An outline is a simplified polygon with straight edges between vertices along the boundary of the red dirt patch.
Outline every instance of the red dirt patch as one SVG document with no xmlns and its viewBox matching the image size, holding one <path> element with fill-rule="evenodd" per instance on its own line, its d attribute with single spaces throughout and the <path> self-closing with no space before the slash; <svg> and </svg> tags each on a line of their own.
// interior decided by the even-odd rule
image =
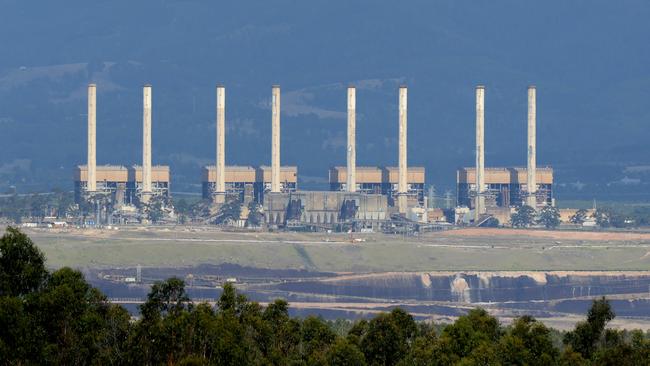
<svg viewBox="0 0 650 366">
<path fill-rule="evenodd" d="M 650 241 L 650 233 L 622 232 L 592 232 L 570 231 L 548 230 L 539 230 L 535 229 L 531 230 L 521 229 L 497 228 L 463 228 L 465 229 L 451 230 L 437 235 L 452 237 L 515 237 L 546 238 L 556 240 L 576 240 L 599 241 Z"/>
</svg>

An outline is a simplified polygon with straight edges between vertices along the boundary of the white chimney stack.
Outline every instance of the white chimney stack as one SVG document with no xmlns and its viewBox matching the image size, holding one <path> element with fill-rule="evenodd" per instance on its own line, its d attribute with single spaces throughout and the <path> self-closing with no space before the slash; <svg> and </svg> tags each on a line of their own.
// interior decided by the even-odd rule
<svg viewBox="0 0 650 366">
<path fill-rule="evenodd" d="M 356 90 L 354 86 L 349 86 L 347 90 L 347 109 L 348 113 L 347 136 L 348 143 L 347 154 L 347 192 L 356 192 Z"/>
<path fill-rule="evenodd" d="M 536 192 L 537 194 L 536 171 L 536 86 L 529 86 L 528 91 L 528 147 L 527 151 L 528 155 L 527 164 L 527 186 L 528 188 L 527 205 L 535 208 L 537 205 Z"/>
<path fill-rule="evenodd" d="M 221 195 L 225 194 L 225 87 L 222 85 L 218 85 L 216 89 L 216 117 L 217 115 L 216 125 L 216 193 Z"/>
<path fill-rule="evenodd" d="M 147 202 L 152 191 L 152 184 L 151 169 L 152 165 L 151 144 L 152 116 L 152 87 L 150 84 L 146 84 L 143 89 L 143 153 L 142 176 L 142 197 L 144 202 Z"/>
<path fill-rule="evenodd" d="M 87 192 L 96 192 L 96 84 L 88 84 L 88 135 L 87 158 Z"/>
<path fill-rule="evenodd" d="M 407 194 L 408 190 L 407 181 L 407 87 L 403 85 L 399 87 L 399 166 L 398 189 L 398 207 L 400 213 L 405 214 L 407 210 Z"/>
<path fill-rule="evenodd" d="M 485 90 L 484 86 L 480 85 L 476 87 L 476 192 L 475 215 L 475 220 L 478 220 L 480 214 L 485 213 L 485 208 L 484 185 L 484 96 Z"/>
<path fill-rule="evenodd" d="M 271 167 L 272 171 L 271 182 L 271 192 L 277 193 L 281 192 L 280 177 L 280 85 L 273 85 L 272 90 L 272 158 Z"/>
</svg>

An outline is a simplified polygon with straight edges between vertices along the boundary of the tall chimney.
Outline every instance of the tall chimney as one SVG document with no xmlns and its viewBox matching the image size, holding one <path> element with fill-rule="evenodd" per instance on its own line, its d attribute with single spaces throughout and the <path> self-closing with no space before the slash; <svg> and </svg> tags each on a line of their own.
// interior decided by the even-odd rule
<svg viewBox="0 0 650 366">
<path fill-rule="evenodd" d="M 485 197 L 483 196 L 484 184 L 484 96 L 485 90 L 484 86 L 480 85 L 476 87 L 476 192 L 475 215 L 475 221 L 478 220 L 479 215 L 485 213 Z"/>
<path fill-rule="evenodd" d="M 152 113 L 152 87 L 150 84 L 146 84 L 143 89 L 143 153 L 142 176 L 142 195 L 145 204 L 148 200 L 152 190 L 151 167 L 152 163 L 151 148 Z"/>
<path fill-rule="evenodd" d="M 528 91 L 528 134 L 527 179 L 528 195 L 526 204 L 534 208 L 537 206 L 536 194 L 537 190 L 536 177 L 536 86 L 529 86 Z"/>
<path fill-rule="evenodd" d="M 280 85 L 273 85 L 272 88 L 272 160 L 271 167 L 272 171 L 271 184 L 271 192 L 277 193 L 281 192 L 280 181 Z"/>
<path fill-rule="evenodd" d="M 223 195 L 225 192 L 225 87 L 222 85 L 218 85 L 216 89 L 216 116 L 217 114 L 216 126 L 216 192 Z"/>
<path fill-rule="evenodd" d="M 347 154 L 347 192 L 356 192 L 356 90 L 354 86 L 349 86 L 347 90 L 347 102 L 348 107 L 347 134 L 348 143 Z"/>
<path fill-rule="evenodd" d="M 399 167 L 398 190 L 398 205 L 400 213 L 405 214 L 407 210 L 407 194 L 408 190 L 407 183 L 407 87 L 403 85 L 399 87 Z"/>
<path fill-rule="evenodd" d="M 87 191 L 92 192 L 96 191 L 96 84 L 88 84 L 88 136 L 87 159 Z"/>
</svg>

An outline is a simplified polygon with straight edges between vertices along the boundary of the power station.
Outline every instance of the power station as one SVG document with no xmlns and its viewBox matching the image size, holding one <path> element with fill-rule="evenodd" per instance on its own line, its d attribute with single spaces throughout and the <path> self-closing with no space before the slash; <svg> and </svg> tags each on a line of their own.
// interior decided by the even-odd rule
<svg viewBox="0 0 650 366">
<path fill-rule="evenodd" d="M 261 166 L 257 167 L 249 166 L 225 166 L 222 174 L 224 187 L 220 193 L 217 189 L 217 183 L 219 175 L 218 170 L 215 165 L 209 165 L 202 168 L 202 198 L 207 200 L 217 196 L 236 196 L 247 205 L 251 201 L 255 201 L 262 202 L 265 192 L 271 192 L 271 182 L 272 178 L 271 167 L 267 166 Z M 297 190 L 298 185 L 298 171 L 296 166 L 283 166 L 280 170 L 280 181 L 281 191 L 286 192 L 293 192 Z M 215 202 L 220 200 L 222 198 L 218 198 Z"/>
<path fill-rule="evenodd" d="M 212 211 L 233 200 L 246 207 L 252 202 L 259 204 L 264 217 L 263 222 L 270 227 L 325 228 L 343 225 L 352 229 L 379 229 L 411 222 L 429 222 L 429 209 L 425 192 L 425 167 L 409 167 L 407 154 L 408 134 L 408 88 L 401 84 L 397 91 L 397 123 L 398 139 L 397 166 L 357 166 L 356 131 L 357 89 L 352 85 L 347 88 L 347 133 L 346 166 L 334 166 L 329 169 L 329 191 L 302 191 L 298 189 L 298 167 L 281 165 L 281 90 L 279 84 L 271 87 L 271 152 L 269 165 L 252 166 L 229 166 L 225 155 L 226 135 L 226 87 L 220 84 L 216 88 L 216 151 L 214 164 L 203 167 L 201 172 L 202 198 L 212 206 Z M 527 144 L 527 167 L 485 167 L 485 87 L 480 85 L 475 88 L 476 136 L 476 166 L 462 168 L 457 171 L 457 200 L 456 217 L 459 211 L 466 222 L 478 225 L 487 217 L 499 217 L 507 215 L 516 207 L 528 205 L 537 209 L 547 205 L 554 205 L 553 190 L 553 170 L 549 167 L 536 167 L 536 87 L 528 87 Z M 132 213 L 142 222 L 147 222 L 146 214 L 153 201 L 170 206 L 170 170 L 168 166 L 152 165 L 152 86 L 148 84 L 143 87 L 143 119 L 142 164 L 129 166 L 96 165 L 96 140 L 97 108 L 96 85 L 90 84 L 88 88 L 88 129 L 87 164 L 78 166 L 74 172 L 75 196 L 77 202 L 103 203 L 123 216 Z"/>
<path fill-rule="evenodd" d="M 472 168 L 468 167 L 459 169 L 457 173 L 457 206 L 469 208 L 474 213 L 469 217 L 476 223 L 480 222 L 483 215 L 496 216 L 503 220 L 508 218 L 511 213 L 513 207 L 527 205 L 536 209 L 548 205 L 554 205 L 553 190 L 553 169 L 549 167 L 537 168 L 536 161 L 536 86 L 528 86 L 527 141 L 527 164 L 526 168 L 516 167 L 495 167 L 485 168 L 484 153 L 485 97 L 485 87 L 479 84 L 476 88 L 476 165 Z"/>
<path fill-rule="evenodd" d="M 97 120 L 96 85 L 91 83 L 88 87 L 88 144 L 87 148 L 88 156 L 86 165 L 77 166 L 74 173 L 74 182 L 75 198 L 78 203 L 87 202 L 97 205 L 102 204 L 104 212 L 109 206 L 125 216 L 132 216 L 140 221 L 146 221 L 142 215 L 152 199 L 160 198 L 163 206 L 170 196 L 170 170 L 168 166 L 158 165 L 152 167 L 152 156 L 151 152 L 152 142 L 151 136 L 152 126 L 152 86 L 148 84 L 143 87 L 143 142 L 142 165 L 133 165 L 129 167 L 118 165 L 96 165 L 96 126 Z"/>
</svg>

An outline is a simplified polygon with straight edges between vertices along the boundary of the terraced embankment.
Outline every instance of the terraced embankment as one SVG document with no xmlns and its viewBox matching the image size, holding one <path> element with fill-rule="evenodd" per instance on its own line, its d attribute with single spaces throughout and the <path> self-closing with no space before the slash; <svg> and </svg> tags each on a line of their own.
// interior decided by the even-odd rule
<svg viewBox="0 0 650 366">
<path fill-rule="evenodd" d="M 579 298 L 587 296 L 601 296 L 635 294 L 650 295 L 650 272 L 643 271 L 633 272 L 617 272 L 613 271 L 599 272 L 576 271 L 572 272 L 554 271 L 556 272 L 442 272 L 365 274 L 338 276 L 332 278 L 291 281 L 269 285 L 265 288 L 291 293 L 305 293 L 332 296 L 348 296 L 389 299 L 393 300 L 444 301 L 462 303 L 482 303 L 516 301 L 544 301 Z"/>
<path fill-rule="evenodd" d="M 346 234 L 304 233 L 240 233 L 224 232 L 210 228 L 150 228 L 123 228 L 117 231 L 68 230 L 33 230 L 28 233 L 45 253 L 50 267 L 71 266 L 85 270 L 89 279 L 114 299 L 128 296 L 130 305 L 138 303 L 145 295 L 151 282 L 174 275 L 186 279 L 193 297 L 215 299 L 225 278 L 236 278 L 237 287 L 256 301 L 264 302 L 279 297 L 288 298 L 296 314 L 316 313 L 328 317 L 360 317 L 400 305 L 421 318 L 450 319 L 475 306 L 484 306 L 504 320 L 523 314 L 532 314 L 557 327 L 569 326 L 582 317 L 592 297 L 604 295 L 612 298 L 622 326 L 650 328 L 650 234 L 487 229 L 467 229 L 428 234 L 413 238 L 375 234 L 358 234 L 351 238 Z M 123 277 L 135 276 L 136 265 L 142 265 L 144 284 L 126 284 Z"/>
</svg>

